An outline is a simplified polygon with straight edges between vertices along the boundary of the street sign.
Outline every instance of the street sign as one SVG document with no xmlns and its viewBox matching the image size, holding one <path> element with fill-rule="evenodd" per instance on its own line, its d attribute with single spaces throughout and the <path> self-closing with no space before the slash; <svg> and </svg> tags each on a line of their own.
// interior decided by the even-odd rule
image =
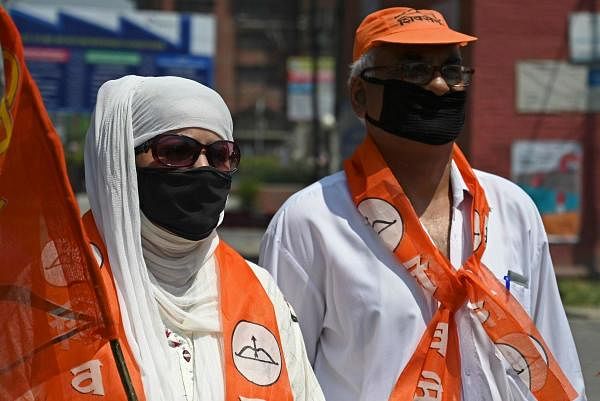
<svg viewBox="0 0 600 401">
<path fill-rule="evenodd" d="M 511 166 L 512 180 L 524 189 L 534 201 L 541 215 L 550 242 L 569 243 L 577 242 L 581 228 L 581 201 L 582 163 L 583 153 L 581 145 L 577 141 L 555 140 L 520 140 L 513 143 L 511 154 Z"/>
<path fill-rule="evenodd" d="M 588 63 L 600 61 L 600 17 L 599 13 L 581 12 L 570 13 L 569 20 L 569 50 L 571 61 L 577 63 Z"/>
<path fill-rule="evenodd" d="M 289 120 L 299 122 L 312 120 L 312 59 L 309 57 L 289 57 L 287 64 L 288 79 L 287 94 L 287 115 Z M 317 78 L 318 113 L 320 119 L 327 115 L 334 116 L 334 93 L 335 89 L 334 68 L 334 61 L 332 57 L 319 57 Z"/>
<path fill-rule="evenodd" d="M 129 74 L 147 76 L 176 75 L 190 78 L 210 86 L 213 82 L 213 59 L 215 51 L 215 21 L 213 15 L 140 10 L 114 10 L 92 7 L 65 7 L 46 5 L 15 4 L 9 7 L 10 13 L 21 33 L 25 48 L 26 62 L 42 94 L 46 107 L 49 111 L 70 112 L 89 112 L 93 107 L 98 89 L 104 82 Z"/>
<path fill-rule="evenodd" d="M 521 113 L 545 113 L 568 112 L 584 112 L 589 110 L 588 93 L 588 66 L 576 65 L 560 60 L 521 60 L 516 63 L 516 91 L 517 111 Z"/>
</svg>

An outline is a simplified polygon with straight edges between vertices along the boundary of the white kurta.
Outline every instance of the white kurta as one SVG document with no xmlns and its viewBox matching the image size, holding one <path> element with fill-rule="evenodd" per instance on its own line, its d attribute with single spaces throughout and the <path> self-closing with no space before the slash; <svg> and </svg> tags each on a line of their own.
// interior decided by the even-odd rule
<svg viewBox="0 0 600 401">
<path fill-rule="evenodd" d="M 328 401 L 387 401 L 399 375 L 410 358 L 437 306 L 387 248 L 357 210 L 350 197 L 344 172 L 339 172 L 323 179 L 292 196 L 277 213 L 270 224 L 261 245 L 260 264 L 270 271 L 288 300 L 298 313 L 309 358 Z M 516 185 L 497 176 L 476 171 L 491 208 L 488 229 L 488 244 L 482 261 L 500 281 L 510 270 L 527 278 L 526 286 L 513 281 L 511 291 L 532 318 L 565 373 L 581 396 L 578 400 L 585 400 L 583 378 L 571 332 L 559 296 L 545 232 L 537 210 L 529 197 Z M 463 307 L 457 313 L 460 341 L 463 401 L 517 401 L 534 399 L 488 338 L 476 317 Z M 470 221 L 470 206 L 472 199 L 457 168 L 453 165 L 451 175 L 453 202 L 450 241 L 450 260 L 457 269 L 472 252 Z"/>
</svg>

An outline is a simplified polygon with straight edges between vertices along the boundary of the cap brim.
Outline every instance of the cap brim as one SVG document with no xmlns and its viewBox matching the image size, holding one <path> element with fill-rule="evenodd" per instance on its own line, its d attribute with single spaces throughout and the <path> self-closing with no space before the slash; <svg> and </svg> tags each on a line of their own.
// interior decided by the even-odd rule
<svg viewBox="0 0 600 401">
<path fill-rule="evenodd" d="M 466 45 L 468 42 L 477 41 L 476 37 L 471 36 L 449 29 L 423 29 L 421 30 L 417 30 L 398 32 L 380 37 L 371 42 L 371 47 L 384 43 L 405 44 L 422 44 L 426 45 L 443 44 L 458 44 L 462 46 Z"/>
</svg>

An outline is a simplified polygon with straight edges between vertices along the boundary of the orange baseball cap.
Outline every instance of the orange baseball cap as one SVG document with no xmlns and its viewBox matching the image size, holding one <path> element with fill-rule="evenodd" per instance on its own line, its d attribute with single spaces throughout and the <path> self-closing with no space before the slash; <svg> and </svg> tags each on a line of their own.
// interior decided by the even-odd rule
<svg viewBox="0 0 600 401">
<path fill-rule="evenodd" d="M 384 43 L 411 44 L 459 44 L 463 46 L 469 42 L 477 40 L 477 38 L 450 29 L 441 13 L 434 10 L 423 9 L 419 10 L 403 7 L 391 7 L 373 12 L 364 19 L 356 30 L 353 53 L 353 61 L 355 61 L 372 47 Z"/>
</svg>

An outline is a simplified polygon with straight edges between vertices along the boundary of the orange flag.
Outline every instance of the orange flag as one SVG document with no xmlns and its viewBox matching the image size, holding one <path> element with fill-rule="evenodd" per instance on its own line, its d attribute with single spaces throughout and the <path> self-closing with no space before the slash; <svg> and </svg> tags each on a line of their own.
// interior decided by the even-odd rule
<svg viewBox="0 0 600 401">
<path fill-rule="evenodd" d="M 95 285 L 95 259 L 88 245 L 80 219 L 77 205 L 67 177 L 61 143 L 48 117 L 39 92 L 25 65 L 21 40 L 17 29 L 4 9 L 0 7 L 0 41 L 2 49 L 4 70 L 4 82 L 0 108 L 0 400 L 30 399 L 40 384 L 78 366 L 86 361 L 111 338 L 116 338 L 114 327 L 103 311 L 102 291 Z"/>
</svg>

